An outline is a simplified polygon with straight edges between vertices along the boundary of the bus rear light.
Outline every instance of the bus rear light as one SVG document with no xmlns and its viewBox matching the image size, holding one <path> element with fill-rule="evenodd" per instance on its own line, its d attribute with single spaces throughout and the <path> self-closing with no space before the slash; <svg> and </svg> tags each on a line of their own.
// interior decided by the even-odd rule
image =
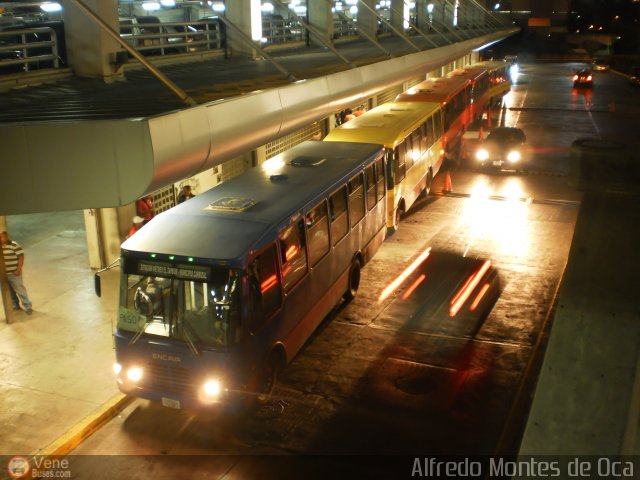
<svg viewBox="0 0 640 480">
<path fill-rule="evenodd" d="M 578 80 L 578 76 L 577 74 L 573 76 L 573 80 L 574 82 Z"/>
<path fill-rule="evenodd" d="M 591 80 L 592 82 L 592 76 L 590 75 L 588 76 L 587 76 L 586 80 L 590 82 Z"/>
<path fill-rule="evenodd" d="M 127 370 L 127 378 L 133 382 L 138 382 L 142 379 L 143 373 L 143 372 L 142 368 L 138 367 L 133 367 Z"/>
</svg>

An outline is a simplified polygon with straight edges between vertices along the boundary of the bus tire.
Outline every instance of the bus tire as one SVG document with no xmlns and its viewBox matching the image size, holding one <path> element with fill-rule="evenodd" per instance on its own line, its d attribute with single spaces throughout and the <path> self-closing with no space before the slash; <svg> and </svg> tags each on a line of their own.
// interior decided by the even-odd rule
<svg viewBox="0 0 640 480">
<path fill-rule="evenodd" d="M 350 301 L 354 299 L 357 293 L 359 287 L 360 281 L 361 266 L 359 258 L 355 258 L 352 263 L 349 273 L 347 289 L 344 295 L 344 299 L 347 301 Z"/>
</svg>

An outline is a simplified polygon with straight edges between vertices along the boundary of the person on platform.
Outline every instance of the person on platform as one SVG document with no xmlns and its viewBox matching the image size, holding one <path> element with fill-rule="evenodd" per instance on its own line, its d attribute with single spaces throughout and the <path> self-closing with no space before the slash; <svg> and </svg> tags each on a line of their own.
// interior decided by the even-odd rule
<svg viewBox="0 0 640 480">
<path fill-rule="evenodd" d="M 192 193 L 191 186 L 187 184 L 182 187 L 182 190 L 178 196 L 177 201 L 178 205 L 189 199 L 194 197 L 196 195 Z"/>
<path fill-rule="evenodd" d="M 143 218 L 139 216 L 135 216 L 132 221 L 132 225 L 129 230 L 126 237 L 127 239 L 129 238 L 139 230 L 144 224 L 144 220 Z"/>
<path fill-rule="evenodd" d="M 136 212 L 137 216 L 142 217 L 145 224 L 152 219 L 154 214 L 153 209 L 153 202 L 151 196 L 141 198 L 136 201 Z"/>
<path fill-rule="evenodd" d="M 20 309 L 19 300 L 28 315 L 32 315 L 32 304 L 28 297 L 28 294 L 23 282 L 22 270 L 24 263 L 24 253 L 22 248 L 17 242 L 10 240 L 8 233 L 3 230 L 0 234 L 6 272 L 6 277 L 9 284 L 13 308 L 16 310 Z"/>
</svg>

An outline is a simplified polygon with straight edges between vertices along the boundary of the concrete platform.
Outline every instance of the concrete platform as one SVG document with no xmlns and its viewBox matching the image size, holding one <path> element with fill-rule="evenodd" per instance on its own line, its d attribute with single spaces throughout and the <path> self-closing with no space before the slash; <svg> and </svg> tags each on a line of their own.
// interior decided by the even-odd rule
<svg viewBox="0 0 640 480">
<path fill-rule="evenodd" d="M 44 452 L 50 445 L 80 422 L 103 411 L 105 405 L 120 396 L 110 372 L 110 366 L 113 361 L 112 324 L 115 317 L 118 273 L 113 270 L 103 277 L 103 297 L 98 299 L 93 292 L 93 271 L 89 268 L 82 212 L 63 212 L 51 214 L 38 214 L 9 217 L 7 224 L 12 236 L 25 250 L 24 280 L 35 310 L 30 317 L 24 311 L 14 312 L 14 322 L 9 325 L 5 322 L 4 308 L 0 309 L 0 402 L 0 455 L 31 455 Z"/>
</svg>

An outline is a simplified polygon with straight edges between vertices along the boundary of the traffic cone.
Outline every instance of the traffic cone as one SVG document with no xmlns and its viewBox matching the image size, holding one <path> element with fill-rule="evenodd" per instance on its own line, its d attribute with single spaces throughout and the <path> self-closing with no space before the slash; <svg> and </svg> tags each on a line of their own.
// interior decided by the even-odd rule
<svg viewBox="0 0 640 480">
<path fill-rule="evenodd" d="M 445 175 L 443 192 L 446 193 L 450 193 L 452 190 L 452 185 L 451 178 L 449 170 L 447 170 Z"/>
<path fill-rule="evenodd" d="M 615 105 L 614 101 L 611 101 L 609 107 L 609 109 L 611 113 L 615 113 Z"/>
<path fill-rule="evenodd" d="M 478 138 L 479 140 L 483 140 L 483 129 L 482 125 L 480 125 L 479 134 Z"/>
<path fill-rule="evenodd" d="M 490 109 L 487 113 L 487 125 L 490 130 L 492 127 L 491 112 Z"/>
</svg>

